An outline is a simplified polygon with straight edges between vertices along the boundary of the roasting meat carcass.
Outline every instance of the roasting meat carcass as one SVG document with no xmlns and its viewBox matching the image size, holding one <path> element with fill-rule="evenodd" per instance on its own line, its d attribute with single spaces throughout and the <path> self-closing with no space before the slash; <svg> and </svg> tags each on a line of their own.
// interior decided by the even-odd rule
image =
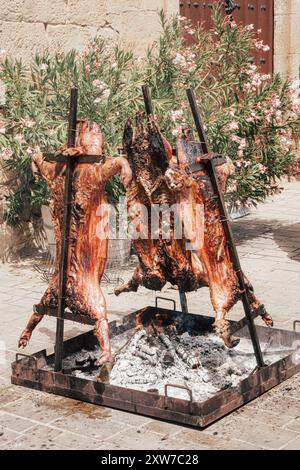
<svg viewBox="0 0 300 470">
<path fill-rule="evenodd" d="M 138 113 L 134 120 L 129 119 L 125 128 L 123 144 L 133 175 L 126 192 L 129 217 L 142 235 L 148 234 L 147 238 L 142 236 L 133 240 L 139 261 L 132 278 L 114 291 L 118 295 L 125 291 L 136 291 L 140 285 L 159 291 L 168 281 L 184 292 L 194 291 L 203 286 L 209 286 L 211 299 L 216 316 L 214 325 L 216 330 L 228 347 L 234 347 L 239 341 L 230 335 L 229 323 L 225 318 L 226 314 L 240 298 L 239 284 L 231 259 L 217 201 L 205 165 L 200 162 L 214 155 L 203 155 L 200 144 L 192 142 L 186 129 L 182 129 L 177 142 L 177 156 L 172 155 L 171 147 L 161 133 L 152 115 L 147 121 L 142 113 Z M 184 227 L 182 237 L 176 237 L 171 225 L 168 238 L 163 237 L 163 221 L 158 227 L 159 236 L 153 239 L 149 234 L 149 218 L 140 215 L 144 212 L 140 207 L 147 207 L 146 213 L 150 214 L 153 204 L 160 205 L 179 206 L 180 221 Z M 233 170 L 233 164 L 228 158 L 215 167 L 221 191 L 225 191 L 226 180 Z M 272 325 L 272 320 L 254 294 L 250 282 L 245 279 L 252 309 L 260 308 L 262 317 L 268 325 Z M 195 170 L 191 171 L 194 164 Z"/>
<path fill-rule="evenodd" d="M 111 176 L 120 173 L 125 188 L 131 179 L 131 170 L 126 159 L 121 157 L 113 158 L 104 158 L 100 163 L 75 163 L 72 185 L 73 199 L 69 237 L 70 237 L 67 271 L 67 282 L 66 305 L 73 313 L 78 313 L 87 315 L 95 321 L 95 334 L 98 340 L 102 353 L 98 363 L 100 365 L 111 361 L 111 355 L 108 326 L 106 315 L 106 303 L 100 287 L 100 283 L 104 270 L 107 256 L 108 242 L 108 218 L 101 208 L 106 207 L 105 185 Z M 35 154 L 32 161 L 32 168 L 35 178 L 43 177 L 46 181 L 52 195 L 51 204 L 52 209 L 56 243 L 56 253 L 54 273 L 46 290 L 38 306 L 45 307 L 58 307 L 59 279 L 59 269 L 61 245 L 61 236 L 63 213 L 63 200 L 66 166 L 64 162 L 49 162 L 45 161 L 42 154 Z M 97 124 L 83 120 L 78 122 L 75 148 L 63 149 L 64 156 L 71 158 L 75 155 L 103 155 L 103 142 L 101 130 Z M 42 314 L 34 312 L 20 338 L 19 346 L 26 347 L 33 330 L 42 319 Z"/>
</svg>

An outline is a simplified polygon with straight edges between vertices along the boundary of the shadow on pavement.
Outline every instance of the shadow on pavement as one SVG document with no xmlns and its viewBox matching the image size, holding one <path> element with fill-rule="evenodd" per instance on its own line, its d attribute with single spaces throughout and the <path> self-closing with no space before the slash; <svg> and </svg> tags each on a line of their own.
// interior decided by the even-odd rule
<svg viewBox="0 0 300 470">
<path fill-rule="evenodd" d="M 236 242 L 241 245 L 257 238 L 269 238 L 275 241 L 281 251 L 286 252 L 289 258 L 295 261 L 300 261 L 300 223 L 292 224 L 284 224 L 276 219 L 270 220 L 250 219 L 245 218 L 234 221 L 232 225 Z"/>
</svg>

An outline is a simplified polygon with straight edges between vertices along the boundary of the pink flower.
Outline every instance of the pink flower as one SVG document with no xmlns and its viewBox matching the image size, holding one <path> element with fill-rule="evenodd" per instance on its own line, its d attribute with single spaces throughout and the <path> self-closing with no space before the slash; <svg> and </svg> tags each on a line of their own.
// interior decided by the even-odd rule
<svg viewBox="0 0 300 470">
<path fill-rule="evenodd" d="M 256 49 L 261 50 L 265 52 L 269 51 L 270 49 L 270 47 L 269 46 L 264 44 L 262 40 L 255 39 L 254 38 L 253 43 Z"/>
<path fill-rule="evenodd" d="M 293 143 L 293 142 L 289 137 L 285 135 L 281 135 L 279 138 L 280 144 L 284 152 L 289 152 L 291 150 Z"/>
<path fill-rule="evenodd" d="M 108 88 L 107 88 L 103 90 L 101 96 L 102 100 L 107 100 L 109 97 L 111 93 L 110 89 Z"/>
<path fill-rule="evenodd" d="M 240 140 L 239 149 L 240 150 L 242 150 L 246 148 L 247 144 L 246 140 L 247 139 L 243 138 Z"/>
<path fill-rule="evenodd" d="M 251 91 L 252 88 L 251 83 L 248 82 L 243 85 L 243 89 L 246 93 L 247 92 Z"/>
<path fill-rule="evenodd" d="M 181 125 L 177 125 L 176 128 L 175 127 L 172 131 L 172 135 L 175 137 L 178 137 L 179 133 L 183 132 L 182 131 L 182 127 Z"/>
<path fill-rule="evenodd" d="M 25 139 L 23 134 L 16 134 L 15 136 L 15 140 L 20 144 L 21 144 L 25 143 Z"/>
<path fill-rule="evenodd" d="M 27 119 L 21 119 L 21 123 L 22 123 L 24 127 L 28 128 L 32 128 L 33 127 L 35 123 L 36 122 L 29 118 L 25 118 Z"/>
<path fill-rule="evenodd" d="M 6 160 L 12 157 L 13 153 L 11 149 L 9 148 L 3 148 L 1 151 L 0 156 L 5 160 Z"/>
<path fill-rule="evenodd" d="M 291 100 L 291 111 L 296 114 L 298 114 L 300 111 L 300 97 L 299 80 L 294 80 L 290 85 L 288 89 L 288 92 L 290 96 Z"/>
<path fill-rule="evenodd" d="M 228 129 L 232 131 L 239 129 L 239 125 L 237 121 L 232 121 L 230 124 L 229 122 Z"/>
<path fill-rule="evenodd" d="M 262 74 L 261 76 L 261 80 L 264 81 L 269 80 L 271 79 L 271 75 L 269 74 Z"/>
<path fill-rule="evenodd" d="M 253 24 L 249 24 L 248 26 L 247 24 L 245 29 L 248 31 L 252 31 L 254 29 L 254 25 Z"/>
<path fill-rule="evenodd" d="M 184 65 L 186 64 L 186 60 L 184 56 L 182 54 L 178 53 L 176 53 L 174 60 L 173 58 L 173 63 L 176 65 Z"/>
<path fill-rule="evenodd" d="M 94 86 L 101 89 L 106 88 L 106 84 L 100 80 L 98 79 L 94 79 L 96 80 L 92 80 L 94 81 L 92 82 Z"/>
<path fill-rule="evenodd" d="M 47 71 L 49 67 L 49 65 L 45 63 L 42 63 L 40 66 L 40 70 L 45 71 Z"/>
<path fill-rule="evenodd" d="M 299 79 L 296 79 L 292 81 L 289 87 L 290 89 L 294 91 L 297 90 L 299 93 L 300 81 Z"/>
<path fill-rule="evenodd" d="M 266 173 L 267 167 L 260 163 L 257 164 L 257 170 L 258 168 L 259 172 L 263 174 Z"/>
<path fill-rule="evenodd" d="M 171 118 L 173 122 L 175 122 L 181 120 L 183 115 L 183 111 L 181 110 L 176 110 L 171 112 Z"/>
<path fill-rule="evenodd" d="M 254 142 L 256 146 L 260 146 L 262 142 L 260 137 L 256 136 L 255 137 Z"/>
</svg>

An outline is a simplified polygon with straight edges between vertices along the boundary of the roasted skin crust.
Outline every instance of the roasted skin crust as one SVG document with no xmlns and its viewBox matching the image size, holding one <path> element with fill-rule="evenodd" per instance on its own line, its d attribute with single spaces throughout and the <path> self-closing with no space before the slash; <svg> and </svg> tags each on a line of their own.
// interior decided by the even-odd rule
<svg viewBox="0 0 300 470">
<path fill-rule="evenodd" d="M 240 298 L 239 283 L 231 261 L 230 254 L 221 220 L 220 213 L 211 182 L 203 166 L 191 174 L 187 152 L 187 146 L 190 142 L 189 132 L 183 128 L 177 142 L 177 158 L 169 152 L 170 147 L 152 116 L 147 122 L 143 113 L 138 113 L 134 120 L 129 119 L 125 127 L 123 144 L 133 176 L 126 193 L 129 213 L 134 215 L 139 204 L 145 205 L 150 213 L 152 204 L 187 204 L 190 209 L 187 213 L 181 212 L 181 221 L 185 228 L 182 239 L 177 239 L 171 235 L 169 239 L 163 239 L 161 230 L 157 239 L 150 238 L 133 240 L 133 244 L 139 259 L 139 263 L 130 281 L 115 289 L 116 295 L 130 291 L 136 291 L 140 285 L 153 290 L 160 290 L 168 282 L 185 292 L 194 291 L 204 286 L 209 287 L 212 305 L 216 314 L 215 327 L 227 346 L 234 347 L 238 341 L 231 337 L 228 322 L 225 318 L 226 314 Z M 220 188 L 224 193 L 227 179 L 234 170 L 232 162 L 228 158 L 223 164 L 216 167 Z M 256 308 L 261 305 L 254 295 L 251 284 L 246 279 L 252 307 Z M 201 207 L 203 212 L 202 223 L 196 216 L 197 207 Z M 141 231 L 149 232 L 148 220 L 144 220 Z M 194 155 L 194 161 L 200 161 L 203 156 L 199 149 L 199 154 Z M 187 242 L 194 243 L 194 248 L 187 249 Z M 200 234 L 201 243 L 195 244 Z M 208 154 L 206 158 L 213 157 Z"/>
<path fill-rule="evenodd" d="M 105 190 L 105 186 L 110 177 L 119 173 L 125 186 L 130 182 L 132 174 L 128 161 L 121 157 L 104 159 L 99 163 L 75 163 L 72 185 L 73 200 L 69 238 L 69 253 L 67 267 L 67 279 L 66 306 L 74 312 L 87 315 L 95 321 L 95 331 L 102 353 L 99 361 L 100 365 L 111 360 L 111 356 L 108 326 L 106 316 L 106 304 L 100 285 L 107 257 L 108 243 L 108 222 Z M 39 305 L 45 307 L 57 307 L 59 288 L 58 283 L 62 233 L 63 207 L 63 199 L 65 179 L 65 163 L 59 162 L 48 162 L 44 160 L 43 154 L 35 154 L 32 160 L 32 170 L 35 178 L 44 178 L 52 195 L 50 206 L 52 210 L 56 243 L 56 255 L 53 275 L 45 292 L 40 301 Z M 63 153 L 71 158 L 75 155 L 89 154 L 101 155 L 103 143 L 100 128 L 94 123 L 90 124 L 86 121 L 81 121 L 79 127 L 76 147 L 71 149 L 63 148 Z M 33 330 L 43 317 L 34 312 L 20 338 L 19 345 L 25 347 L 30 339 Z"/>
</svg>

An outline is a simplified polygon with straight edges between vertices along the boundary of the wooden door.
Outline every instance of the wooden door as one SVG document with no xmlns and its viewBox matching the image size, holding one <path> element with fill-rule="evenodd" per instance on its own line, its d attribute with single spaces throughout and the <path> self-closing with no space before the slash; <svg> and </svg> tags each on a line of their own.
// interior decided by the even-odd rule
<svg viewBox="0 0 300 470">
<path fill-rule="evenodd" d="M 253 53 L 255 63 L 263 73 L 272 73 L 273 71 L 274 17 L 274 7 L 273 0 L 235 0 L 239 7 L 233 11 L 232 16 L 237 23 L 241 23 L 245 25 L 249 24 L 253 24 L 255 30 L 261 29 L 260 39 L 266 45 L 270 47 L 269 51 L 258 50 Z M 213 4 L 218 3 L 225 3 L 221 0 L 180 0 L 180 14 L 191 20 L 194 26 L 202 23 L 206 30 L 212 28 L 211 13 Z"/>
</svg>

